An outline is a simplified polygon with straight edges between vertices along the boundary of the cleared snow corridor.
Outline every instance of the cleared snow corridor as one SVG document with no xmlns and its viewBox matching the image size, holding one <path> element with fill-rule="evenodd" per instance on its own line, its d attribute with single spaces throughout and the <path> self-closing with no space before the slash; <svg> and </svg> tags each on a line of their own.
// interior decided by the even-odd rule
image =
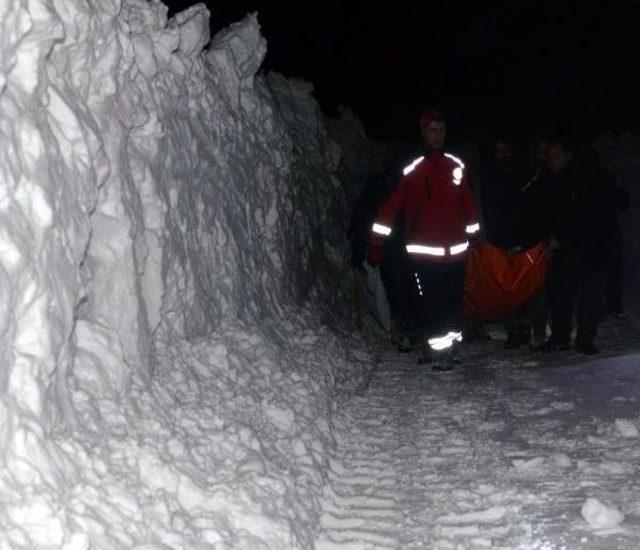
<svg viewBox="0 0 640 550">
<path fill-rule="evenodd" d="M 331 472 L 331 488 L 326 495 L 319 549 L 465 549 L 488 548 L 560 549 L 565 548 L 625 549 L 640 548 L 640 354 L 603 358 L 586 362 L 570 352 L 554 357 L 502 351 L 496 342 L 471 345 L 464 354 L 467 365 L 444 375 L 416 365 L 413 357 L 386 352 L 365 391 L 340 403 L 338 421 L 340 465 Z M 638 334 L 638 326 L 627 323 L 607 326 L 609 347 L 626 346 L 621 332 Z"/>
</svg>

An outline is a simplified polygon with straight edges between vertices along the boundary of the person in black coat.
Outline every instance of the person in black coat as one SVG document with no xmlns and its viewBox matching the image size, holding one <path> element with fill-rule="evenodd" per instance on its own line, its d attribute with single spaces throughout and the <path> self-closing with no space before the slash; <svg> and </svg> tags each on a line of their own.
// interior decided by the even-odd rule
<svg viewBox="0 0 640 550">
<path fill-rule="evenodd" d="M 523 194 L 522 189 L 527 180 L 515 153 L 512 140 L 504 136 L 499 136 L 491 141 L 485 154 L 479 195 L 483 216 L 484 237 L 489 243 L 507 252 L 521 249 L 520 221 Z M 507 335 L 507 339 L 504 345 L 505 349 L 515 349 L 522 345 L 529 345 L 531 341 L 532 315 L 530 303 L 504 319 Z"/>
<path fill-rule="evenodd" d="M 611 255 L 612 255 L 606 279 L 603 308 L 603 314 L 618 317 L 623 313 L 624 270 L 623 237 L 619 220 L 616 216 L 616 229 L 611 246 L 612 250 Z M 618 209 L 620 211 L 627 210 L 630 203 L 630 197 L 629 193 L 623 186 L 617 177 L 615 189 L 617 197 Z"/>
<path fill-rule="evenodd" d="M 393 151 L 387 155 L 377 159 L 377 166 L 367 181 L 362 192 L 354 206 L 347 234 L 351 245 L 351 264 L 354 269 L 362 271 L 367 255 L 367 249 L 371 234 L 371 228 L 380 205 L 395 191 L 401 166 L 406 164 L 407 154 L 403 151 Z M 409 275 L 409 268 L 402 228 L 394 226 L 394 231 L 385 245 L 385 254 L 380 266 L 380 274 L 386 291 L 400 352 L 407 352 L 413 350 L 407 334 L 415 323 L 415 315 L 410 300 L 410 286 L 412 282 Z"/>
<path fill-rule="evenodd" d="M 510 139 L 506 137 L 498 137 L 491 142 L 483 168 L 481 179 L 480 200 L 484 222 L 484 236 L 487 241 L 496 246 L 508 251 L 519 245 L 517 226 L 520 207 L 521 191 L 525 178 L 515 157 L 513 145 Z"/>
<path fill-rule="evenodd" d="M 594 343 L 606 276 L 612 257 L 612 245 L 618 233 L 617 212 L 621 205 L 614 177 L 599 166 L 574 157 L 575 148 L 570 138 L 562 133 L 548 138 L 545 161 L 545 170 L 537 183 L 536 190 L 529 198 L 532 204 L 530 210 L 536 218 L 532 226 L 535 237 L 549 239 L 548 251 L 551 258 L 551 268 L 548 287 L 551 316 L 552 333 L 545 346 L 548 351 L 569 348 L 573 324 L 573 304 L 577 295 L 578 301 L 576 349 L 588 355 L 600 352 Z"/>
</svg>

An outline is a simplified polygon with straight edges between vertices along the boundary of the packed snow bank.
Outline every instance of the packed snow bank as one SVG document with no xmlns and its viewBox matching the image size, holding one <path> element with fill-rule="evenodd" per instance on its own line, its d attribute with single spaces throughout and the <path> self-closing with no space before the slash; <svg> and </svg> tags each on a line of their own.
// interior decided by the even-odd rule
<svg viewBox="0 0 640 550">
<path fill-rule="evenodd" d="M 344 235 L 352 188 L 366 169 L 366 138 L 349 113 L 329 125 L 320 112 L 308 83 L 256 75 L 267 49 L 254 15 L 212 38 L 209 48 L 208 11 L 200 4 L 168 20 L 166 6 L 154 0 L 6 1 L 0 5 L 3 34 L 0 62 L 0 352 L 1 548 L 239 548 L 308 548 L 318 517 L 317 495 L 331 466 L 331 396 L 341 389 L 358 386 L 371 364 L 357 339 L 345 336 L 349 283 Z"/>
</svg>

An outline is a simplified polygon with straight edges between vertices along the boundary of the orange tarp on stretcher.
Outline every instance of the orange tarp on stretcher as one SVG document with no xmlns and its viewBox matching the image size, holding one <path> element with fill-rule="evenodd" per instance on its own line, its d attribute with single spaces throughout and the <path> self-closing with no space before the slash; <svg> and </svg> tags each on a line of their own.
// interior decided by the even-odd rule
<svg viewBox="0 0 640 550">
<path fill-rule="evenodd" d="M 531 299 L 544 283 L 549 269 L 544 253 L 545 248 L 544 244 L 540 244 L 526 251 L 510 254 L 490 244 L 485 242 L 472 251 L 467 262 L 466 275 L 465 316 L 476 321 L 487 321 L 500 319 L 512 313 Z"/>
</svg>

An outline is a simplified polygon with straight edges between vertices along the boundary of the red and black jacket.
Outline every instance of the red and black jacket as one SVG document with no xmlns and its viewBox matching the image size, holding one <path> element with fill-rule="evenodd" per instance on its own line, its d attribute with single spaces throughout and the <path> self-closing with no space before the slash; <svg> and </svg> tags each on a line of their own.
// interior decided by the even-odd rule
<svg viewBox="0 0 640 550">
<path fill-rule="evenodd" d="M 382 256 L 385 239 L 391 232 L 396 217 L 402 214 L 407 250 L 410 258 L 421 261 L 440 262 L 453 262 L 465 259 L 469 244 L 468 237 L 480 230 L 474 195 L 467 182 L 467 173 L 464 163 L 455 156 L 437 150 L 426 157 L 420 157 L 403 170 L 404 174 L 392 196 L 381 206 L 373 224 L 369 258 L 372 263 L 378 263 Z"/>
</svg>

